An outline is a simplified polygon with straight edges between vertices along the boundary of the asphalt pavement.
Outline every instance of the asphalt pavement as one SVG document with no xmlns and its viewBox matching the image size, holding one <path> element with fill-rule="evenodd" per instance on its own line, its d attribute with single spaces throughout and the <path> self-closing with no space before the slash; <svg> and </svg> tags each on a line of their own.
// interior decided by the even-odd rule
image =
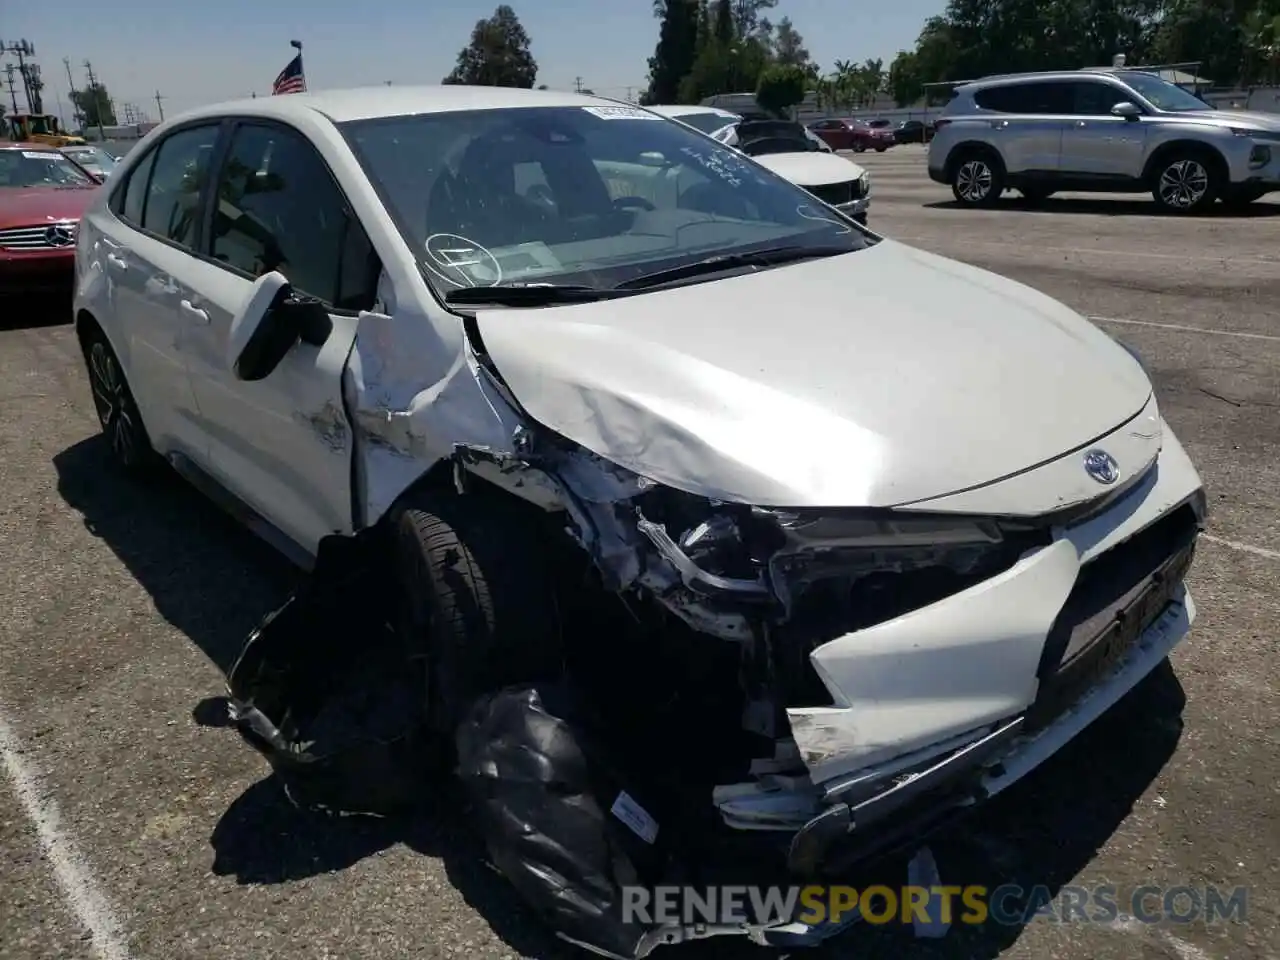
<svg viewBox="0 0 1280 960">
<path fill-rule="evenodd" d="M 289 808 L 263 762 L 217 721 L 223 673 L 248 630 L 283 598 L 298 574 L 178 481 L 138 487 L 109 470 L 66 306 L 0 306 L 0 486 L 0 575 L 7 607 L 0 643 L 0 957 L 27 960 L 237 958 L 582 957 L 547 934 L 487 866 L 461 822 L 446 811 L 409 829 L 303 817 Z M 1200 620 L 1170 663 L 1040 770 L 932 846 L 943 883 L 1045 887 L 1115 885 L 1122 900 L 1135 886 L 1248 888 L 1244 922 L 1148 924 L 1131 919 L 958 927 L 942 940 L 915 939 L 908 928 L 863 926 L 811 955 L 818 958 L 972 957 L 1212 960 L 1280 956 L 1280 644 L 1280 202 L 1263 202 L 1243 216 L 1162 217 L 1142 198 L 1057 197 L 1035 210 L 1012 199 L 989 211 L 963 210 L 925 176 L 922 147 L 859 156 L 873 176 L 871 226 L 887 236 L 1012 277 L 1063 300 L 1142 352 L 1166 416 L 1202 472 L 1210 497 L 1209 530 L 1189 578 Z M 663 948 L 654 957 L 769 957 L 743 941 Z M 870 279 L 850 279 L 849 310 L 867 309 Z"/>
</svg>

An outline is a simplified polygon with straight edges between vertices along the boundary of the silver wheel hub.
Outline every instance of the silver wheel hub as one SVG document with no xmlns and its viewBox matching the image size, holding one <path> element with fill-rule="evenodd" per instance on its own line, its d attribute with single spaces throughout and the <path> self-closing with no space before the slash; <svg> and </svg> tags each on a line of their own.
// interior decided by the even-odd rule
<svg viewBox="0 0 1280 960">
<path fill-rule="evenodd" d="M 1187 159 L 1171 163 L 1161 174 L 1158 186 L 1158 191 L 1161 199 L 1166 205 L 1179 209 L 1188 209 L 1202 200 L 1209 189 L 1209 177 L 1207 169 L 1197 160 Z"/>
<path fill-rule="evenodd" d="M 964 162 L 957 171 L 956 182 L 957 190 L 966 201 L 977 202 L 986 198 L 991 192 L 993 180 L 992 170 L 986 162 L 981 160 L 972 160 Z"/>
</svg>

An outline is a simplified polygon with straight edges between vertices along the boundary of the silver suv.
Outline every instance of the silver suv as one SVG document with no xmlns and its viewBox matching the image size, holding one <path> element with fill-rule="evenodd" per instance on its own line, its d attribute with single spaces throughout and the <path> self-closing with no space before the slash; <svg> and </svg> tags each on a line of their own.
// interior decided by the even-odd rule
<svg viewBox="0 0 1280 960">
<path fill-rule="evenodd" d="M 1216 110 L 1187 91 L 1146 71 L 1116 67 L 991 77 L 959 86 L 938 120 L 927 157 L 930 178 L 950 185 L 958 202 L 972 207 L 994 204 L 1006 189 L 1016 189 L 1030 202 L 1042 201 L 1056 191 L 1105 192 L 1150 192 L 1161 209 L 1182 213 L 1200 212 L 1218 200 L 1240 207 L 1280 188 L 1280 115 Z"/>
</svg>

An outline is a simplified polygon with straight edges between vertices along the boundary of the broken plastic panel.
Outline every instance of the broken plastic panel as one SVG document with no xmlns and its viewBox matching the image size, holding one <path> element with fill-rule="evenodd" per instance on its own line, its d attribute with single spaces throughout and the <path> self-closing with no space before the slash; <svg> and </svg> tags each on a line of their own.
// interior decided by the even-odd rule
<svg viewBox="0 0 1280 960">
<path fill-rule="evenodd" d="M 429 763 L 428 742 L 422 717 L 422 696 L 405 665 L 402 647 L 387 617 L 393 608 L 385 586 L 387 579 L 371 560 L 377 554 L 358 539 L 331 537 L 321 542 L 314 571 L 307 581 L 251 633 L 227 677 L 231 717 L 240 735 L 268 761 L 294 804 L 317 811 L 386 815 L 410 811 L 422 802 Z"/>
</svg>

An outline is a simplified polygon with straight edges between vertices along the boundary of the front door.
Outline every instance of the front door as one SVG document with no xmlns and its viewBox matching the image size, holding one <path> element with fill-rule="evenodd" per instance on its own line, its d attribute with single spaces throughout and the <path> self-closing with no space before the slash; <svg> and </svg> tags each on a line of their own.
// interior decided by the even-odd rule
<svg viewBox="0 0 1280 960">
<path fill-rule="evenodd" d="M 199 307 L 209 315 L 204 335 L 189 353 L 192 381 L 211 451 L 213 477 L 304 550 L 313 555 L 321 538 L 332 533 L 351 533 L 353 526 L 351 475 L 354 439 L 341 394 L 343 373 L 355 339 L 359 310 L 372 306 L 379 266 L 367 237 L 315 147 L 297 130 L 259 120 L 237 123 L 217 177 L 207 250 L 215 276 L 200 293 Z M 226 349 L 231 320 L 257 277 L 274 269 L 287 276 L 296 294 L 318 298 L 330 308 L 331 329 L 307 342 L 297 342 L 281 364 L 263 380 L 245 383 L 232 376 Z"/>
<path fill-rule="evenodd" d="M 1072 118 L 1063 134 L 1061 152 L 1061 167 L 1064 174 L 1105 179 L 1136 178 L 1141 175 L 1145 148 L 1146 127 L 1141 120 L 1130 120 L 1112 115 L 1110 111 L 1119 102 L 1128 98 L 1117 88 L 1102 80 L 1077 80 L 1068 84 L 1072 89 Z"/>
</svg>

